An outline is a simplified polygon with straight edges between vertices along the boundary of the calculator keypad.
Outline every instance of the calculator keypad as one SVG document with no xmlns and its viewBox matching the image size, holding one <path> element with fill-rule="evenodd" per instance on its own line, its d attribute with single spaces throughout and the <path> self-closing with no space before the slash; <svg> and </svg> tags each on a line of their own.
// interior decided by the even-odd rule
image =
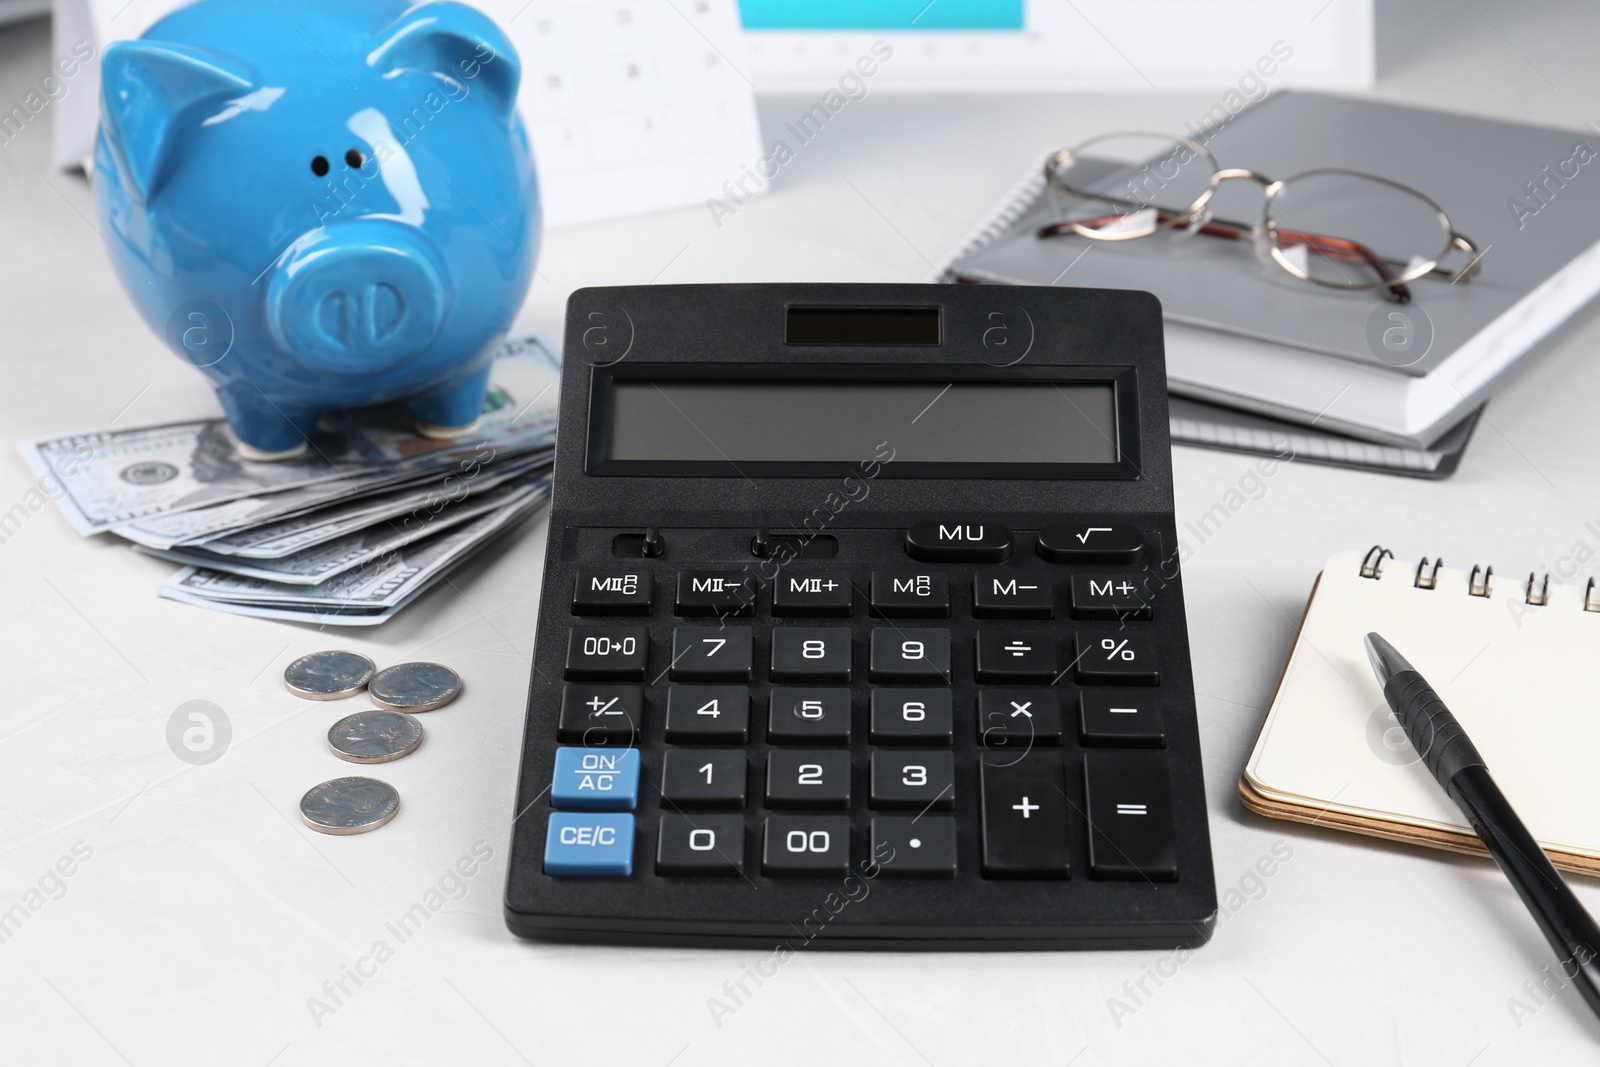
<svg viewBox="0 0 1600 1067">
<path fill-rule="evenodd" d="M 767 582 L 721 561 L 576 568 L 556 738 L 543 873 L 568 878 L 841 877 L 869 858 L 889 877 L 925 879 L 1163 881 L 1179 877 L 1156 632 L 1157 603 L 1123 566 L 1143 555 L 1145 534 L 1124 524 L 1081 521 L 1015 533 L 998 524 L 922 525 L 907 534 L 903 550 L 917 565 L 818 569 L 794 565 Z M 633 860 L 638 837 L 652 859 Z M 659 603 L 656 590 L 672 590 L 671 605 Z"/>
</svg>

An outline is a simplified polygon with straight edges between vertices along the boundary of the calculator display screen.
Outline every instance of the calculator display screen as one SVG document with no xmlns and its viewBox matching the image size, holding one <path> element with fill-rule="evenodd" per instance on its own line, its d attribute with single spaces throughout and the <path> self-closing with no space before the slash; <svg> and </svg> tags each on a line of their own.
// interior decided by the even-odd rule
<svg viewBox="0 0 1600 1067">
<path fill-rule="evenodd" d="M 1005 382 L 943 381 L 932 378 L 915 381 L 815 381 L 620 380 L 614 381 L 607 458 L 613 461 L 681 463 L 854 463 L 873 455 L 884 441 L 893 447 L 896 464 L 982 465 L 1038 469 L 1038 465 L 1116 464 L 1119 460 L 1116 391 L 1114 383 L 1035 381 Z"/>
</svg>

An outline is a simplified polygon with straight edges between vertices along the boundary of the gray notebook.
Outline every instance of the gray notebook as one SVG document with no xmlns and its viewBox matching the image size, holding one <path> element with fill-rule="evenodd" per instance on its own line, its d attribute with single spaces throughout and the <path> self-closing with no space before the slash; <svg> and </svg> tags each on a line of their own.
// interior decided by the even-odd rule
<svg viewBox="0 0 1600 1067">
<path fill-rule="evenodd" d="M 1369 337 L 1370 319 L 1387 303 L 1378 293 L 1336 291 L 1308 284 L 1259 259 L 1251 244 L 1198 237 L 1178 244 L 1156 241 L 1094 242 L 1078 237 L 1038 238 L 1035 231 L 1056 218 L 1038 175 L 1026 178 L 952 257 L 945 270 L 947 280 L 1145 289 L 1160 297 L 1169 325 L 1169 363 L 1173 390 L 1307 422 L 1410 447 L 1429 443 L 1469 414 L 1519 358 L 1600 290 L 1600 136 L 1308 92 L 1281 92 L 1242 113 L 1206 143 L 1223 167 L 1248 167 L 1276 178 L 1325 167 L 1367 171 L 1412 186 L 1440 203 L 1456 228 L 1484 250 L 1479 277 L 1454 285 L 1428 276 L 1410 284 L 1413 302 L 1400 307 L 1431 322 L 1432 342 L 1423 358 L 1400 369 L 1376 356 Z M 1215 198 L 1216 216 L 1254 222 L 1261 216 L 1261 192 L 1244 182 L 1228 182 Z M 1543 199 L 1533 199 L 1527 183 L 1545 182 Z"/>
</svg>

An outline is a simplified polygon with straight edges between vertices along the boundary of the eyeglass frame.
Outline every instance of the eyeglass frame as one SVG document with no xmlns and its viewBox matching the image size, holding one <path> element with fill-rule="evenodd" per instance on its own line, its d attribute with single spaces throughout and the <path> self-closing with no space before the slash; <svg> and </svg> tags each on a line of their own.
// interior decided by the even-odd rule
<svg viewBox="0 0 1600 1067">
<path fill-rule="evenodd" d="M 1182 229 L 1199 222 L 1198 233 L 1208 233 L 1218 226 L 1232 227 L 1233 233 L 1217 232 L 1211 234 L 1237 240 L 1248 232 L 1264 247 L 1274 262 L 1293 277 L 1329 288 L 1351 291 L 1387 290 L 1399 303 L 1411 300 L 1405 284 L 1436 272 L 1453 283 L 1470 281 L 1479 272 L 1482 255 L 1474 242 L 1454 229 L 1444 209 L 1422 192 L 1397 181 L 1369 173 L 1338 168 L 1319 168 L 1276 180 L 1249 168 L 1224 168 L 1207 147 L 1184 137 L 1141 131 L 1121 131 L 1099 135 L 1048 156 L 1043 166 L 1046 189 L 1134 210 L 1157 210 L 1157 222 L 1137 232 L 1104 233 L 1087 225 L 1084 220 L 1064 220 L 1042 227 L 1035 236 L 1042 238 L 1058 236 L 1065 228 L 1091 240 L 1118 241 L 1139 239 L 1167 229 Z M 1384 278 L 1389 264 L 1375 252 L 1350 239 L 1294 233 L 1305 245 L 1314 247 L 1313 241 L 1340 242 L 1348 245 L 1381 276 L 1379 281 L 1352 285 L 1316 278 L 1290 261 L 1281 248 L 1278 224 L 1271 211 L 1275 197 L 1291 182 L 1319 175 L 1343 175 L 1377 182 L 1416 197 L 1433 211 L 1445 236 L 1445 243 L 1434 259 L 1404 269 L 1392 278 Z M 1160 208 L 1100 193 L 1075 191 L 1061 183 L 1057 170 L 1094 143 L 1118 137 L 1145 137 L 1186 147 L 1210 161 L 1213 171 L 1205 191 L 1186 207 L 1162 220 Z M 1225 180 L 1246 180 L 1259 187 L 1265 200 L 1260 227 L 1214 219 L 1205 210 Z M 1469 257 L 1467 265 L 1453 272 L 1439 266 L 1450 251 L 1461 251 Z"/>
</svg>

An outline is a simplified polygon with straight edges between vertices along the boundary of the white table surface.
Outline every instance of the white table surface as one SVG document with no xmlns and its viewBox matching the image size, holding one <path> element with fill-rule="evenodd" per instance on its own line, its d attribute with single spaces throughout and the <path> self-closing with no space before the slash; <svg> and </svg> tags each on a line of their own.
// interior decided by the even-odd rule
<svg viewBox="0 0 1600 1067">
<path fill-rule="evenodd" d="M 1235 784 L 1320 564 L 1333 551 L 1384 541 L 1402 554 L 1494 563 L 1508 579 L 1600 538 L 1595 315 L 1586 314 L 1492 405 L 1456 477 L 1436 484 L 1286 464 L 1189 559 L 1187 588 L 1218 890 L 1236 906 L 1211 943 L 1174 969 L 1170 953 L 984 954 L 800 953 L 732 1012 L 715 1019 L 707 1003 L 768 953 L 547 946 L 515 940 L 499 913 L 524 698 L 544 549 L 543 525 L 468 567 L 382 629 L 342 632 L 221 615 L 155 597 L 171 567 L 107 538 L 83 540 L 47 507 L 0 547 L 0 898 L 4 911 L 46 882 L 50 895 L 0 947 L 0 1062 L 26 1064 L 450 1064 L 1034 1063 L 1513 1064 L 1592 1061 L 1600 1030 L 1572 990 L 1535 999 L 1524 986 L 1548 978 L 1552 956 L 1507 883 L 1490 863 L 1265 820 L 1242 810 Z M 917 281 L 1030 161 L 1061 142 L 1109 127 L 1178 129 L 1221 95 L 1217 93 L 954 99 L 873 96 L 852 105 L 784 170 L 772 191 L 717 227 L 701 208 L 547 235 L 520 328 L 558 332 L 565 295 L 580 284 L 757 280 Z M 40 121 L 0 152 L 0 511 L 25 498 L 32 482 L 11 443 L 45 433 L 182 418 L 216 410 L 203 379 L 163 351 L 118 288 L 95 230 L 86 183 L 48 170 L 48 128 Z M 1497 0 L 1440 1 L 1379 15 L 1381 97 L 1574 127 L 1600 116 L 1600 12 Z M 417 755 L 382 769 L 403 795 L 402 815 L 378 833 L 341 840 L 299 826 L 295 802 L 310 784 L 351 771 L 326 752 L 322 733 L 343 707 L 297 701 L 282 690 L 280 671 L 295 656 L 327 646 L 358 648 L 382 663 L 427 656 L 454 665 L 468 682 L 461 701 L 427 719 L 428 741 Z M 1199 517 L 1255 467 L 1249 457 L 1179 448 L 1175 456 L 1177 525 Z M 192 698 L 216 702 L 232 721 L 233 746 L 217 763 L 190 769 L 166 748 L 167 717 Z M 0 104 L 19 99 L 51 59 L 46 23 L 0 33 Z M 404 944 L 386 929 L 476 847 L 493 856 Z M 394 954 L 320 1020 L 307 1004 L 382 939 Z M 809 102 L 763 100 L 769 131 Z M 1262 41 L 1285 37 L 1319 5 L 1298 4 Z M 1114 1018 L 1108 1002 L 1144 979 L 1135 1012 Z M 45 874 L 74 849 L 89 854 L 58 887 Z M 1276 852 L 1290 857 L 1258 881 L 1253 865 Z M 1576 878 L 1579 896 L 1600 910 L 1600 886 Z"/>
</svg>

